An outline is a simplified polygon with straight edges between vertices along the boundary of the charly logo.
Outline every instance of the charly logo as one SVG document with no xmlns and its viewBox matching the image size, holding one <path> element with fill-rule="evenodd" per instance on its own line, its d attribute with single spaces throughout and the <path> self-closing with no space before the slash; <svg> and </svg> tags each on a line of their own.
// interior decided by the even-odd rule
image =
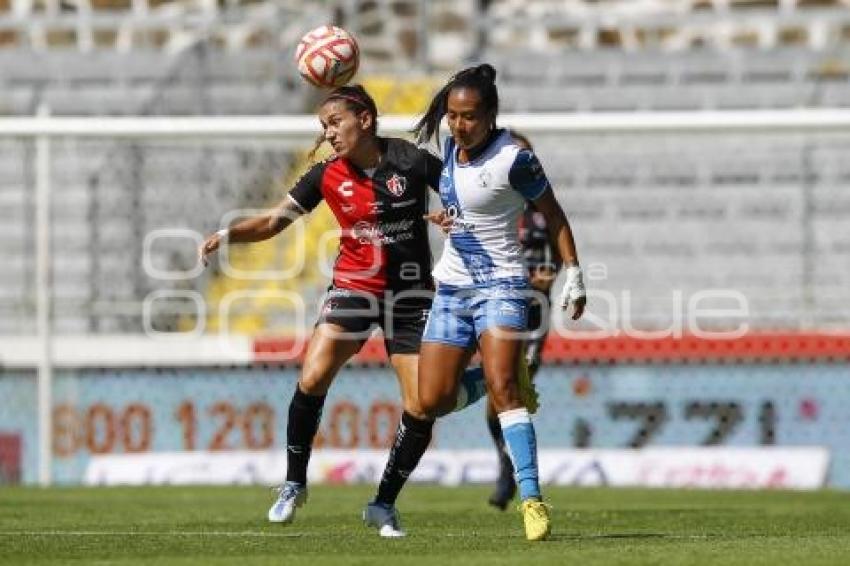
<svg viewBox="0 0 850 566">
<path fill-rule="evenodd" d="M 390 193 L 395 196 L 399 197 L 405 192 L 407 184 L 407 179 L 397 174 L 393 174 L 386 182 L 386 186 Z"/>
<path fill-rule="evenodd" d="M 342 196 L 346 198 L 350 198 L 355 192 L 350 188 L 355 184 L 350 180 L 344 180 L 337 188 L 337 192 Z"/>
</svg>

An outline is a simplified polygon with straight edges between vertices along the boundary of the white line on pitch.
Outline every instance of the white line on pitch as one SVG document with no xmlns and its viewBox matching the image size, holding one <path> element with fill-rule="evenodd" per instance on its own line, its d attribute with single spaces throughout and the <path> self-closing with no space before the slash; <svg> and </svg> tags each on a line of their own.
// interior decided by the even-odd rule
<svg viewBox="0 0 850 566">
<path fill-rule="evenodd" d="M 298 538 L 310 533 L 287 533 L 249 532 L 207 531 L 185 532 L 158 532 L 136 531 L 1 531 L 0 536 L 33 536 L 37 537 L 46 536 L 78 536 L 82 537 L 91 536 L 153 536 L 157 537 L 168 536 L 178 537 L 195 536 L 240 537 L 249 537 Z"/>
</svg>

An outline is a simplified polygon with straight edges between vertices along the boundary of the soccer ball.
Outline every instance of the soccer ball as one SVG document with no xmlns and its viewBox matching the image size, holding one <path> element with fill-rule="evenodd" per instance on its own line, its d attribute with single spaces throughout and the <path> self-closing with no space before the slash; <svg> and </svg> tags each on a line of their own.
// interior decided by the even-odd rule
<svg viewBox="0 0 850 566">
<path fill-rule="evenodd" d="M 345 30 L 336 26 L 324 25 L 309 32 L 302 37 L 296 50 L 295 59 L 300 74 L 308 82 L 314 86 L 322 88 L 332 88 L 342 86 L 349 82 L 357 71 L 359 64 L 359 48 L 354 38 Z"/>
</svg>

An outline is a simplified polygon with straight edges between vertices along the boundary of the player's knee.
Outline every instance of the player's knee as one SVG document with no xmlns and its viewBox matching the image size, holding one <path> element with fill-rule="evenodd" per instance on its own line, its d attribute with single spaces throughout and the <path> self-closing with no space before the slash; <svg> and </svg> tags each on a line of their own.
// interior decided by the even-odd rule
<svg viewBox="0 0 850 566">
<path fill-rule="evenodd" d="M 437 417 L 432 417 L 422 409 L 421 404 L 417 403 L 416 404 L 404 403 L 404 411 L 417 419 L 422 420 L 430 420 Z"/>
<path fill-rule="evenodd" d="M 439 399 L 435 392 L 427 390 L 420 390 L 419 395 L 419 405 L 418 409 L 425 415 L 431 418 L 435 418 L 439 404 Z"/>
<path fill-rule="evenodd" d="M 305 368 L 299 379 L 299 387 L 304 394 L 316 396 L 327 394 L 334 377 L 333 372 L 314 368 Z"/>
<path fill-rule="evenodd" d="M 428 416 L 423 409 L 418 395 L 410 393 L 409 391 L 402 391 L 402 404 L 404 412 L 405 412 L 418 419 L 427 419 Z"/>
<path fill-rule="evenodd" d="M 515 380 L 513 380 L 509 374 L 504 376 L 494 376 L 491 380 L 489 386 L 489 393 L 491 401 L 496 413 L 498 413 L 521 406 L 521 402 L 517 385 Z"/>
<path fill-rule="evenodd" d="M 427 388 L 419 391 L 419 408 L 424 418 L 434 419 L 449 413 L 454 407 L 456 400 L 449 394 L 436 388 Z"/>
</svg>

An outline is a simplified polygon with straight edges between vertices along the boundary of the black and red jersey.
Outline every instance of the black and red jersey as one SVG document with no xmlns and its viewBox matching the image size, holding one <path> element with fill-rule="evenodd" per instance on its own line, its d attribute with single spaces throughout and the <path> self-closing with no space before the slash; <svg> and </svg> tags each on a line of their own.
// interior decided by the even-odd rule
<svg viewBox="0 0 850 566">
<path fill-rule="evenodd" d="M 438 158 L 406 141 L 393 138 L 378 138 L 383 156 L 375 171 L 365 172 L 343 158 L 333 158 L 313 166 L 297 183 L 288 195 L 306 212 L 312 211 L 324 198 L 342 228 L 339 252 L 334 268 L 333 285 L 338 288 L 377 293 L 384 291 L 431 287 L 431 258 L 427 225 L 422 216 L 428 212 L 428 187 L 438 187 L 442 164 Z"/>
<path fill-rule="evenodd" d="M 527 203 L 519 224 L 519 238 L 522 248 L 523 258 L 528 269 L 532 271 L 545 266 L 550 267 L 556 271 L 560 269 L 562 261 L 557 249 L 551 245 L 546 220 L 543 214 L 535 209 L 532 203 Z"/>
</svg>

